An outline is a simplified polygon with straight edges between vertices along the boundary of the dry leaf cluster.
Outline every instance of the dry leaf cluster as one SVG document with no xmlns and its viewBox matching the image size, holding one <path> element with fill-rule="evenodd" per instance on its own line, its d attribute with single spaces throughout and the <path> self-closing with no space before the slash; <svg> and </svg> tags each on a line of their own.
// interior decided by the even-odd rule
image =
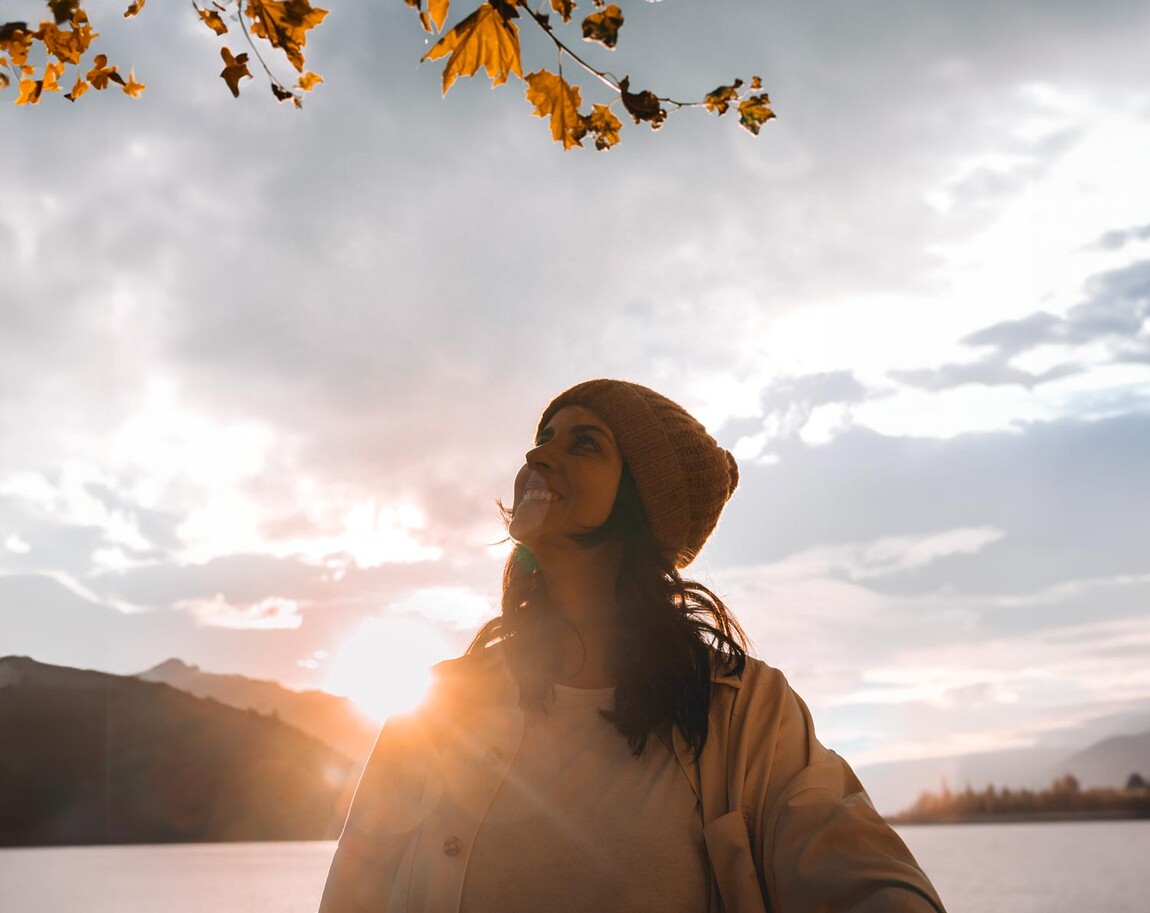
<svg viewBox="0 0 1150 913">
<path fill-rule="evenodd" d="M 474 76 L 481 68 L 496 87 L 513 76 L 526 82 L 526 96 L 537 116 L 549 119 L 552 138 L 568 149 L 592 140 L 596 149 L 605 150 L 617 144 L 623 124 L 618 113 L 658 130 L 671 110 L 699 106 L 720 116 L 734 107 L 744 128 L 755 135 L 774 114 L 758 76 L 747 83 L 739 78 L 706 94 L 701 102 L 681 102 L 645 89 L 632 91 L 629 76 L 619 78 L 590 64 L 566 39 L 567 29 L 578 29 L 582 40 L 614 51 L 626 19 L 618 3 L 591 0 L 591 10 L 577 22 L 576 0 L 538 0 L 534 10 L 528 0 L 465 0 L 465 15 L 447 29 L 452 0 L 404 0 L 417 14 L 424 29 L 438 38 L 423 60 L 444 60 L 441 83 L 445 94 L 458 78 Z M 300 106 L 304 95 L 324 80 L 306 69 L 305 50 L 309 31 L 322 23 L 329 11 L 311 5 L 310 0 L 206 0 L 202 7 L 193 0 L 193 8 L 204 25 L 225 40 L 219 51 L 225 68 L 219 73 L 234 97 L 239 95 L 243 79 L 252 79 L 249 62 L 258 61 L 276 98 Z M 74 102 L 90 88 L 101 90 L 117 84 L 127 96 L 138 97 L 146 88 L 130 71 L 126 80 L 104 54 L 94 54 L 87 68 L 82 61 L 99 33 L 93 31 L 83 0 L 45 0 L 50 17 L 34 29 L 24 22 L 0 23 L 0 90 L 16 84 L 16 105 L 38 104 L 45 93 L 60 92 L 70 66 L 76 81 L 63 97 Z M 523 74 L 518 20 L 530 23 L 554 47 L 557 67 Z M 606 104 L 593 103 L 584 111 L 581 87 L 570 82 L 562 70 L 565 61 L 593 79 L 609 96 Z M 298 75 L 293 83 L 277 78 L 261 53 L 261 47 L 278 50 Z M 140 13 L 147 0 L 131 0 L 123 15 L 127 19 Z M 238 52 L 229 46 L 241 40 L 247 48 Z"/>
</svg>

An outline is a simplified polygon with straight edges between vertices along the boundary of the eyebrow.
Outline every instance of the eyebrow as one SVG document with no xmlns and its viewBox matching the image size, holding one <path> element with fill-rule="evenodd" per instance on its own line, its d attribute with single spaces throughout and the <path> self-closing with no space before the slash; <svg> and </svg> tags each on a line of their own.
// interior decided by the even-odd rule
<svg viewBox="0 0 1150 913">
<path fill-rule="evenodd" d="M 589 432 L 595 433 L 613 446 L 615 446 L 613 439 L 609 432 L 604 427 L 594 424 L 580 424 L 571 426 L 568 430 L 568 434 L 577 434 Z M 550 425 L 540 432 L 536 439 L 537 445 L 555 436 L 555 429 Z"/>
</svg>

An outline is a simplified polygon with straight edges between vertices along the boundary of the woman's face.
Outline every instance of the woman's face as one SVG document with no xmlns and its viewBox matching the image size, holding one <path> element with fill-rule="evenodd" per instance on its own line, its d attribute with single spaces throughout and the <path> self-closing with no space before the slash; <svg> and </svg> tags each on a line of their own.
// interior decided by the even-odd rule
<svg viewBox="0 0 1150 913">
<path fill-rule="evenodd" d="M 596 414 L 585 407 L 574 405 L 560 409 L 542 430 L 515 480 L 514 506 L 508 532 L 514 540 L 530 547 L 552 543 L 565 547 L 572 547 L 571 534 L 586 533 L 601 526 L 611 515 L 624 464 L 612 432 Z"/>
</svg>

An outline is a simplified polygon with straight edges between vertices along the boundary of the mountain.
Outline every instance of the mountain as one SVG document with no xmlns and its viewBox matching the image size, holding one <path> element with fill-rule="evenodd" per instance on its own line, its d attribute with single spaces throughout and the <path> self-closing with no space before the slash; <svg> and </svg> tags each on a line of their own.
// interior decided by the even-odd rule
<svg viewBox="0 0 1150 913">
<path fill-rule="evenodd" d="M 0 657 L 0 846 L 295 839 L 323 839 L 338 834 L 359 767 L 331 747 L 276 718 L 198 698 L 164 684 L 35 662 L 27 657 Z"/>
<path fill-rule="evenodd" d="M 1076 777 L 1083 788 L 1121 788 L 1135 771 L 1150 779 L 1150 731 L 1135 735 L 1112 736 L 1095 742 L 1084 749 L 1074 750 L 1039 747 L 875 764 L 859 767 L 857 773 L 877 809 L 887 816 L 908 809 L 923 792 L 937 793 L 944 782 L 952 790 L 962 790 L 968 785 L 977 792 L 989 786 L 1036 790 L 1048 788 L 1054 780 L 1069 773 Z"/>
<path fill-rule="evenodd" d="M 1058 762 L 1050 772 L 1055 776 L 1069 773 L 1074 775 L 1083 787 L 1107 786 L 1116 787 L 1124 785 L 1132 773 L 1138 773 L 1145 778 L 1150 778 L 1150 730 L 1139 734 L 1114 736 L 1103 740 Z"/>
<path fill-rule="evenodd" d="M 363 715 L 349 699 L 331 695 L 321 691 L 294 691 L 274 682 L 251 679 L 240 675 L 210 673 L 174 658 L 136 675 L 141 680 L 166 684 L 197 697 L 210 698 L 235 708 L 273 715 L 285 722 L 325 742 L 353 761 L 364 762 L 369 754 L 379 730 L 379 723 Z"/>
</svg>

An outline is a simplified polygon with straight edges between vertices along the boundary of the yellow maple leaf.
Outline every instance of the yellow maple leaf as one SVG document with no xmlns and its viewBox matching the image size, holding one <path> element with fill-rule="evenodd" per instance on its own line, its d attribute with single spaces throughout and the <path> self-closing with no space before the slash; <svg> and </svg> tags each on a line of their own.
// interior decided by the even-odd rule
<svg viewBox="0 0 1150 913">
<path fill-rule="evenodd" d="M 27 29 L 23 22 L 10 22 L 0 25 L 0 51 L 9 57 L 12 66 L 19 67 L 25 65 L 33 40 L 33 33 Z"/>
<path fill-rule="evenodd" d="M 315 85 L 324 81 L 322 76 L 307 71 L 298 78 L 297 85 L 301 90 L 310 92 Z"/>
<path fill-rule="evenodd" d="M 447 33 L 424 55 L 423 60 L 436 60 L 451 54 L 443 70 L 443 92 L 445 95 L 458 76 L 473 76 L 482 65 L 495 86 L 505 83 L 510 73 L 522 77 L 518 28 L 490 3 L 484 3 Z"/>
<path fill-rule="evenodd" d="M 615 49 L 619 30 L 624 25 L 624 17 L 619 7 L 614 3 L 599 12 L 587 16 L 582 23 L 582 32 L 584 40 L 593 41 L 600 43 L 610 49 Z"/>
<path fill-rule="evenodd" d="M 147 0 L 131 0 L 131 3 L 123 15 L 124 18 L 128 18 L 133 17 L 139 13 L 145 4 Z"/>
<path fill-rule="evenodd" d="M 54 23 L 44 22 L 35 34 L 43 42 L 47 52 L 63 62 L 78 64 L 94 38 L 98 36 L 85 21 L 76 23 L 70 30 L 61 30 Z"/>
<path fill-rule="evenodd" d="M 109 67 L 106 55 L 100 54 L 94 58 L 92 67 L 86 74 L 87 81 L 97 90 L 103 90 L 107 88 L 110 80 L 123 86 L 123 78 L 118 74 L 116 65 Z"/>
<path fill-rule="evenodd" d="M 42 81 L 34 80 L 25 78 L 20 81 L 19 86 L 19 94 L 15 102 L 16 105 L 38 104 L 40 100 L 43 85 Z"/>
<path fill-rule="evenodd" d="M 619 142 L 620 138 L 619 134 L 622 124 L 607 105 L 594 104 L 590 115 L 583 117 L 583 123 L 587 132 L 595 135 L 595 143 L 596 149 L 602 151 L 610 148 Z"/>
<path fill-rule="evenodd" d="M 76 82 L 71 91 L 63 96 L 70 101 L 73 102 L 85 93 L 89 87 L 87 82 L 82 77 L 77 77 Z"/>
<path fill-rule="evenodd" d="M 448 15 L 450 0 L 428 0 L 428 13 L 432 21 L 434 21 L 437 31 L 441 31 Z"/>
<path fill-rule="evenodd" d="M 559 75 L 544 70 L 528 74 L 525 79 L 528 85 L 525 96 L 535 107 L 535 116 L 550 117 L 551 132 L 555 141 L 563 143 L 564 149 L 582 145 L 581 141 L 588 129 L 579 111 L 581 99 L 579 87 L 570 85 Z"/>
<path fill-rule="evenodd" d="M 65 64 L 61 63 L 50 63 L 46 63 L 44 75 L 42 81 L 42 91 L 59 91 L 60 87 L 58 81 L 59 77 L 62 76 L 66 68 Z"/>
<path fill-rule="evenodd" d="M 135 81 L 134 76 L 134 70 L 130 70 L 128 81 L 123 87 L 124 93 L 134 98 L 139 98 L 142 93 L 146 88 L 146 85 Z"/>
<path fill-rule="evenodd" d="M 320 24 L 328 14 L 329 10 L 312 7 L 309 0 L 248 0 L 244 13 L 254 21 L 251 30 L 255 36 L 265 38 L 274 47 L 282 49 L 296 70 L 302 72 L 306 63 L 302 49 L 306 44 L 306 34 L 308 30 Z"/>
<path fill-rule="evenodd" d="M 572 0 L 551 0 L 551 7 L 561 18 L 563 22 L 569 22 L 576 5 Z"/>
<path fill-rule="evenodd" d="M 736 79 L 732 85 L 720 86 L 705 96 L 704 104 L 707 109 L 721 116 L 729 109 L 730 104 L 738 99 L 738 91 L 744 82 L 740 79 Z"/>
<path fill-rule="evenodd" d="M 251 78 L 251 74 L 247 66 L 248 56 L 247 52 L 237 55 L 233 55 L 230 49 L 225 46 L 221 50 L 221 56 L 225 63 L 225 69 L 219 74 L 226 82 L 234 97 L 239 97 L 239 80 L 243 77 Z"/>
<path fill-rule="evenodd" d="M 207 10 L 196 7 L 196 10 L 201 20 L 217 35 L 222 35 L 228 32 L 228 28 L 216 10 Z"/>
<path fill-rule="evenodd" d="M 740 102 L 738 109 L 740 116 L 740 124 L 754 135 L 758 135 L 761 127 L 765 122 L 775 117 L 773 110 L 769 106 L 770 99 L 766 93 L 749 97 Z"/>
</svg>

